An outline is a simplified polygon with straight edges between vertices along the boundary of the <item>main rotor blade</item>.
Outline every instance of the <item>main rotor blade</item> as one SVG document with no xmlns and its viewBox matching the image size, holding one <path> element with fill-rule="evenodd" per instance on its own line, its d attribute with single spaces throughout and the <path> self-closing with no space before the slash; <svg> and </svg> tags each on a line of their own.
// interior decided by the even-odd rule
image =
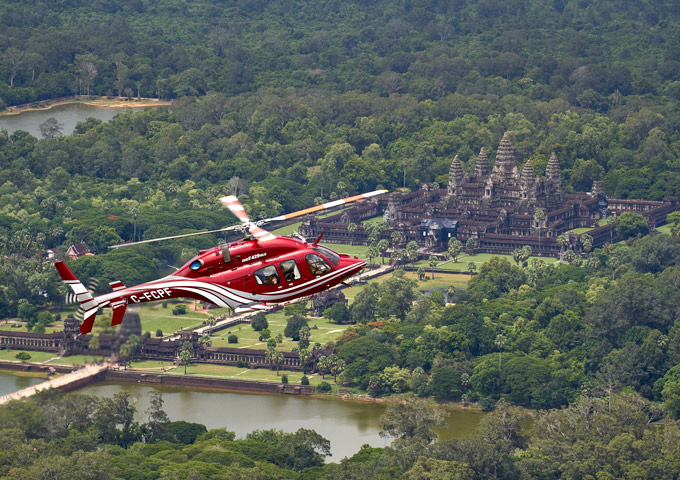
<svg viewBox="0 0 680 480">
<path fill-rule="evenodd" d="M 276 238 L 276 236 L 268 231 L 254 224 L 250 226 L 249 231 L 255 238 L 256 240 L 261 241 L 267 241 L 272 240 Z"/>
<path fill-rule="evenodd" d="M 120 244 L 111 246 L 108 248 L 117 248 L 160 241 L 165 240 L 195 236 L 217 233 L 236 230 L 240 230 L 244 227 L 241 225 L 236 225 L 227 227 L 220 229 L 205 231 L 191 233 L 157 238 L 151 239 L 135 242 Z"/>
<path fill-rule="evenodd" d="M 356 201 L 386 193 L 389 192 L 386 190 L 377 190 L 371 192 L 348 197 L 319 205 L 291 213 L 255 222 L 258 224 L 266 223 L 294 218 L 303 215 L 338 206 L 345 204 L 351 203 Z"/>
<path fill-rule="evenodd" d="M 240 219 L 244 226 L 248 226 L 249 233 L 259 241 L 268 241 L 277 238 L 272 234 L 255 223 L 251 222 L 243 206 L 237 198 L 236 196 L 231 195 L 220 198 L 220 201 L 229 208 L 232 213 Z"/>
<path fill-rule="evenodd" d="M 250 220 L 243 206 L 236 196 L 231 195 L 220 198 L 220 200 L 224 205 L 228 207 L 233 214 L 243 223 L 250 223 Z"/>
</svg>

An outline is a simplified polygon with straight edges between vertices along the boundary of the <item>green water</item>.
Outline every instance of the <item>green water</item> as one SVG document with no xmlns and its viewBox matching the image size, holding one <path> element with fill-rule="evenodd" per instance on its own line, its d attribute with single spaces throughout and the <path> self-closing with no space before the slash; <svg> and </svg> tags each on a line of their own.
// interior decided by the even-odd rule
<svg viewBox="0 0 680 480">
<path fill-rule="evenodd" d="M 241 437 L 254 430 L 272 428 L 292 432 L 300 428 L 312 429 L 331 441 L 332 456 L 329 461 L 338 461 L 357 452 L 363 444 L 379 447 L 384 446 L 385 441 L 378 433 L 378 418 L 385 410 L 386 406 L 380 403 L 351 401 L 334 398 L 255 394 L 124 383 L 96 383 L 80 389 L 76 393 L 107 397 L 121 391 L 128 392 L 136 405 L 139 421 L 147 421 L 143 413 L 149 408 L 149 395 L 153 388 L 163 392 L 164 408 L 171 420 L 182 420 L 204 424 L 208 429 L 225 427 Z M 460 438 L 469 434 L 478 423 L 484 414 L 478 411 L 455 408 L 445 408 L 449 413 L 446 426 L 437 431 L 441 439 Z M 40 383 L 43 379 L 0 374 L 0 396 Z"/>
<path fill-rule="evenodd" d="M 93 106 L 79 103 L 71 103 L 69 104 L 57 105 L 45 110 L 24 111 L 17 114 L 0 116 L 0 130 L 5 130 L 10 134 L 17 130 L 23 130 L 28 132 L 37 138 L 42 138 L 38 127 L 49 118 L 54 118 L 63 125 L 62 135 L 70 135 L 78 122 L 84 121 L 89 117 L 93 117 L 103 121 L 109 121 L 116 115 L 125 109 L 121 108 Z M 142 107 L 124 107 L 127 108 L 144 108 Z"/>
</svg>

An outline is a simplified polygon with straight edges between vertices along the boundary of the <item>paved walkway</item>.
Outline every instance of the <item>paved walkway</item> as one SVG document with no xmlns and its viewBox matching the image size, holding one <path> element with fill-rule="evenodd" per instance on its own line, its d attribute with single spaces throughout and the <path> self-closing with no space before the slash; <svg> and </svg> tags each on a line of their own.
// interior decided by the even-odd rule
<svg viewBox="0 0 680 480">
<path fill-rule="evenodd" d="M 13 400 L 18 400 L 29 397 L 43 390 L 52 388 L 57 389 L 62 388 L 74 382 L 90 377 L 94 376 L 109 368 L 109 362 L 102 364 L 89 364 L 78 370 L 41 383 L 37 385 L 6 395 L 0 397 L 0 405 L 5 404 Z"/>
</svg>

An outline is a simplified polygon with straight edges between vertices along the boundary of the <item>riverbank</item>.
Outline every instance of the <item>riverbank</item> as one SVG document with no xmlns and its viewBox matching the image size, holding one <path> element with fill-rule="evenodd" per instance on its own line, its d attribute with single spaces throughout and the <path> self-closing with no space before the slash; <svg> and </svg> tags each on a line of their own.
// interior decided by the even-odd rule
<svg viewBox="0 0 680 480">
<path fill-rule="evenodd" d="M 152 98 L 135 98 L 131 99 L 115 97 L 111 98 L 103 96 L 77 97 L 74 96 L 70 97 L 63 97 L 7 107 L 0 111 L 0 116 L 16 115 L 24 112 L 48 110 L 57 106 L 69 104 L 81 104 L 98 107 L 117 108 L 121 108 L 132 107 L 136 108 L 166 106 L 171 106 L 172 102 L 168 100 L 163 100 Z"/>
<path fill-rule="evenodd" d="M 137 383 L 151 385 L 167 385 L 176 387 L 208 389 L 217 391 L 297 395 L 314 395 L 315 387 L 309 385 L 287 384 L 213 377 L 172 374 L 166 373 L 153 373 L 130 370 L 118 370 L 109 368 L 90 378 L 86 382 L 76 385 L 80 387 L 86 383 L 106 382 Z M 0 371 L 4 370 L 7 374 L 18 375 L 47 375 L 51 373 L 68 373 L 74 370 L 73 366 L 4 361 L 0 361 Z"/>
</svg>

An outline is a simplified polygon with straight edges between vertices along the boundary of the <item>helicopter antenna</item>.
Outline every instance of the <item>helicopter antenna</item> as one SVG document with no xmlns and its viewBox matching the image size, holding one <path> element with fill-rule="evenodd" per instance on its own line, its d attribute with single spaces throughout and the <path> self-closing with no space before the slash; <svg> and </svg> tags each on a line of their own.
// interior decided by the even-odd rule
<svg viewBox="0 0 680 480">
<path fill-rule="evenodd" d="M 322 232 L 319 236 L 314 242 L 312 245 L 315 246 L 317 245 L 323 236 L 324 234 L 324 232 Z"/>
</svg>

